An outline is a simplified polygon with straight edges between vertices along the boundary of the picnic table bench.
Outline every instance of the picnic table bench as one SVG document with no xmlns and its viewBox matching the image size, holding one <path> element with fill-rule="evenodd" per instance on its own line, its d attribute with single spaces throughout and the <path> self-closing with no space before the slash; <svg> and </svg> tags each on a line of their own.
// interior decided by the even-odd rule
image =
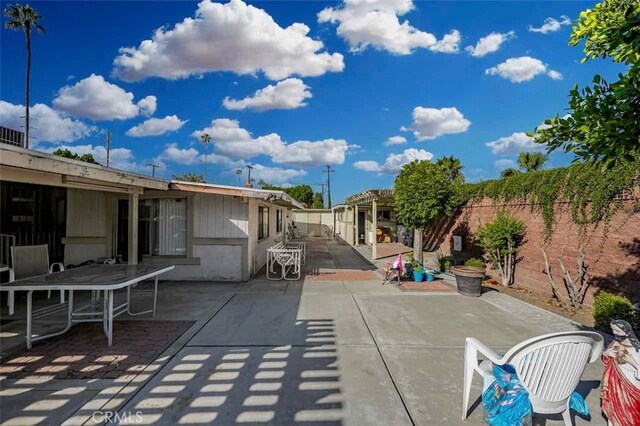
<svg viewBox="0 0 640 426">
<path fill-rule="evenodd" d="M 267 250 L 267 268 L 266 275 L 268 280 L 298 280 L 301 276 L 301 268 L 306 260 L 306 244 L 301 241 L 289 241 L 285 242 L 279 242 Z M 280 266 L 280 274 L 277 274 L 276 267 Z"/>
</svg>

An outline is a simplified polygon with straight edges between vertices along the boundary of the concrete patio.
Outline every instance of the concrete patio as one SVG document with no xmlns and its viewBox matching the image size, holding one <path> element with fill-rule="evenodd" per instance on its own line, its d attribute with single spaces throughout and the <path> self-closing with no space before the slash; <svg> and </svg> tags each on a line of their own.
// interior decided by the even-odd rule
<svg viewBox="0 0 640 426">
<path fill-rule="evenodd" d="M 403 425 L 484 424 L 482 407 L 476 406 L 466 423 L 461 418 L 463 349 L 465 336 L 474 336 L 500 353 L 526 338 L 541 334 L 581 328 L 577 324 L 496 292 L 487 292 L 480 298 L 463 297 L 454 292 L 408 293 L 390 285 L 382 286 L 378 271 L 351 248 L 336 241 L 310 240 L 304 278 L 298 281 L 285 282 L 256 279 L 246 283 L 161 283 L 156 318 L 143 318 L 150 334 L 142 349 L 127 334 L 127 323 L 141 323 L 140 319 L 116 321 L 113 348 L 107 348 L 105 339 L 95 339 L 92 349 L 107 357 L 156 350 L 165 344 L 158 356 L 151 360 L 140 359 L 129 368 L 95 378 L 58 378 L 55 371 L 25 372 L 15 367 L 29 365 L 30 352 L 14 353 L 23 338 L 9 335 L 24 333 L 21 318 L 2 326 L 3 361 L 0 367 L 0 423 L 5 424 L 95 424 L 118 411 L 117 423 L 152 424 L 262 424 Z M 599 409 L 599 386 L 602 368 L 599 362 L 588 366 L 578 391 L 588 400 L 592 419 L 576 418 L 576 424 L 605 425 Z M 54 342 L 35 344 L 33 351 L 45 346 L 52 354 L 40 349 L 39 355 L 57 357 L 57 364 L 71 368 L 76 356 L 87 356 L 88 347 L 67 348 Z M 153 336 L 159 332 L 168 337 L 166 323 L 190 321 L 188 329 L 168 342 Z M 561 418 L 536 417 L 535 424 L 562 424 Z M 474 378 L 473 396 L 480 395 L 480 378 Z M 73 339 L 89 338 L 91 330 L 81 330 Z M 94 334 L 101 335 L 100 325 L 95 326 Z M 18 305 L 17 314 L 23 314 L 25 307 Z M 147 303 L 142 294 L 137 302 Z"/>
</svg>

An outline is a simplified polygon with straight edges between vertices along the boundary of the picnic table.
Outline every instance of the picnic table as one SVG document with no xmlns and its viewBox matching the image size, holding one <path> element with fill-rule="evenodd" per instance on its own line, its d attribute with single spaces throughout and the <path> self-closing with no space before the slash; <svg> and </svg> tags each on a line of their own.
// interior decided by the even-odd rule
<svg viewBox="0 0 640 426">
<path fill-rule="evenodd" d="M 94 264 L 86 266 L 70 269 L 60 272 L 27 278 L 8 283 L 0 284 L 0 291 L 27 291 L 27 349 L 31 348 L 33 342 L 60 335 L 68 331 L 74 323 L 91 322 L 103 322 L 103 330 L 107 338 L 108 346 L 112 346 L 113 322 L 114 318 L 126 312 L 130 317 L 150 313 L 155 315 L 158 283 L 158 275 L 175 269 L 173 265 L 136 265 L 116 264 L 112 265 Z M 32 303 L 32 292 L 44 290 L 63 290 L 69 292 L 67 305 L 67 323 L 65 328 L 61 331 L 46 335 L 32 335 L 33 310 Z M 153 309 L 140 312 L 132 312 L 130 308 L 131 286 L 149 279 L 154 279 L 153 298 Z M 91 303 L 74 310 L 74 291 L 92 291 Z M 114 307 L 114 291 L 123 288 L 127 290 L 126 301 Z M 56 305 L 42 309 L 45 313 L 53 311 L 61 305 Z M 102 303 L 93 296 L 103 291 L 104 295 Z"/>
</svg>

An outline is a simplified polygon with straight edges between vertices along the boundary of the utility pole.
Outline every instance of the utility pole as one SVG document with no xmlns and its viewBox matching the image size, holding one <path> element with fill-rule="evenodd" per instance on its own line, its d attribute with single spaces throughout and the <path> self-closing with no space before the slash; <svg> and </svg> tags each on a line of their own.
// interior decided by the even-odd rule
<svg viewBox="0 0 640 426">
<path fill-rule="evenodd" d="M 112 132 L 108 131 L 106 133 L 106 167 L 109 167 L 110 153 L 110 149 L 111 133 Z"/>
<path fill-rule="evenodd" d="M 324 206 L 325 200 L 325 187 L 328 185 L 325 183 L 319 183 L 315 185 L 321 187 L 321 191 L 323 203 L 323 207 Z"/>
<path fill-rule="evenodd" d="M 328 197 L 327 195 L 328 201 L 328 208 L 330 209 L 332 208 L 331 195 L 331 191 L 330 174 L 334 172 L 336 170 L 331 169 L 330 165 L 327 165 L 325 170 L 322 172 L 327 174 L 327 191 Z"/>
<path fill-rule="evenodd" d="M 247 165 L 248 172 L 248 176 L 246 185 L 245 186 L 249 188 L 253 188 L 251 176 L 251 171 L 253 168 L 253 166 L 249 165 Z"/>
<path fill-rule="evenodd" d="M 156 168 L 160 168 L 160 166 L 159 165 L 151 164 L 147 164 L 148 167 L 149 165 L 152 169 L 152 177 L 155 177 L 155 170 Z"/>
</svg>

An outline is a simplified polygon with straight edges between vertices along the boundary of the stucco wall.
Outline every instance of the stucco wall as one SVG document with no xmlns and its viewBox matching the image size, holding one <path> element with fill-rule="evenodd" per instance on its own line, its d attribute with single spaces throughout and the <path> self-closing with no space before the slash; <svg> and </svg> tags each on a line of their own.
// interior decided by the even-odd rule
<svg viewBox="0 0 640 426">
<path fill-rule="evenodd" d="M 591 304 L 595 293 L 601 289 L 628 296 L 635 302 L 640 302 L 640 212 L 630 216 L 626 213 L 619 212 L 610 219 L 608 230 L 603 223 L 583 229 L 572 221 L 569 206 L 565 204 L 557 204 L 554 229 L 547 250 L 551 263 L 552 271 L 558 283 L 562 285 L 558 259 L 563 246 L 566 246 L 564 264 L 575 274 L 580 243 L 584 243 L 589 274 L 593 277 L 593 282 L 585 302 Z M 452 235 L 463 235 L 463 251 L 466 257 L 478 256 L 479 250 L 473 244 L 473 236 L 477 230 L 478 226 L 493 220 L 498 210 L 504 208 L 526 223 L 526 241 L 520 251 L 521 261 L 517 264 L 515 276 L 516 285 L 550 295 L 548 279 L 544 272 L 544 259 L 533 243 L 542 243 L 544 226 L 542 216 L 526 204 L 513 204 L 502 206 L 494 206 L 490 199 L 466 207 L 450 222 L 425 232 L 425 244 L 433 243 L 431 249 L 440 248 L 445 251 L 452 251 Z"/>
<path fill-rule="evenodd" d="M 210 281 L 241 281 L 242 277 L 242 261 L 243 253 L 242 246 L 238 245 L 195 245 L 193 248 L 194 257 L 200 258 L 200 265 L 176 265 L 174 270 L 162 275 L 162 280 L 187 280 Z"/>
<path fill-rule="evenodd" d="M 319 210 L 298 210 L 294 211 L 293 219 L 298 231 L 302 236 L 317 237 L 326 237 L 331 235 L 334 227 L 334 220 L 332 210 Z"/>
</svg>

